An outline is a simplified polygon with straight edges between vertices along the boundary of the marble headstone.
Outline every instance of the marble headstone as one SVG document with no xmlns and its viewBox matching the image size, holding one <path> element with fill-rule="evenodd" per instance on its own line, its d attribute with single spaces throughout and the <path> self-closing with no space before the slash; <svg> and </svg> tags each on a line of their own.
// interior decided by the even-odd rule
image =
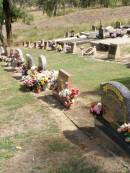
<svg viewBox="0 0 130 173">
<path fill-rule="evenodd" d="M 26 61 L 27 69 L 31 69 L 31 67 L 35 65 L 34 63 L 34 59 L 33 58 L 30 54 L 26 54 Z"/>
<path fill-rule="evenodd" d="M 45 56 L 44 55 L 40 55 L 39 58 L 39 62 L 38 67 L 42 70 L 46 70 L 47 68 L 47 61 Z"/>
</svg>

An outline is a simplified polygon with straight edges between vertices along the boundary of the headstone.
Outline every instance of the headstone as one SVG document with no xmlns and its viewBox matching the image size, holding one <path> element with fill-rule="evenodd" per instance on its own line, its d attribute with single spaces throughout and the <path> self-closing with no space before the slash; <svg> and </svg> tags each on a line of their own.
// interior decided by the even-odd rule
<svg viewBox="0 0 130 173">
<path fill-rule="evenodd" d="M 72 46 L 73 46 L 73 51 L 72 49 L 74 55 L 75 54 L 77 53 L 77 45 L 75 41 Z"/>
<path fill-rule="evenodd" d="M 115 59 L 115 60 L 119 58 L 120 58 L 120 46 L 116 44 L 110 44 L 108 54 L 108 59 Z"/>
<path fill-rule="evenodd" d="M 31 67 L 35 65 L 34 63 L 34 59 L 33 58 L 30 54 L 26 54 L 26 61 L 27 69 L 31 69 Z"/>
<path fill-rule="evenodd" d="M 69 73 L 62 69 L 60 69 L 58 77 L 58 92 L 66 88 L 66 83 L 68 86 L 69 88 L 71 84 L 71 75 Z"/>
<path fill-rule="evenodd" d="M 5 53 L 5 51 L 3 47 L 1 45 L 0 50 L 0 55 L 4 55 Z"/>
<path fill-rule="evenodd" d="M 39 44 L 39 48 L 42 49 L 44 46 L 44 40 L 41 40 Z"/>
<path fill-rule="evenodd" d="M 102 25 L 100 25 L 99 32 L 99 39 L 103 39 L 104 37 L 104 33 Z"/>
<path fill-rule="evenodd" d="M 130 91 L 122 84 L 118 82 L 112 81 L 107 83 L 101 84 L 101 93 L 102 91 L 101 97 L 101 101 L 104 106 L 104 107 L 105 113 L 104 111 L 103 117 L 112 127 L 116 128 L 125 123 L 126 121 L 126 123 L 130 122 Z"/>
<path fill-rule="evenodd" d="M 64 44 L 64 49 L 63 49 L 65 53 L 74 53 L 78 50 L 77 49 L 76 43 L 69 42 L 69 43 Z"/>
<path fill-rule="evenodd" d="M 47 41 L 46 44 L 46 50 L 50 50 L 50 46 L 49 48 L 50 41 Z"/>
<path fill-rule="evenodd" d="M 48 41 L 44 41 L 44 49 L 48 48 L 47 47 Z"/>
<path fill-rule="evenodd" d="M 47 61 L 45 56 L 44 55 L 40 55 L 39 57 L 39 61 L 38 68 L 41 70 L 46 70 L 47 68 Z"/>
<path fill-rule="evenodd" d="M 32 42 L 28 41 L 28 47 L 31 48 L 32 46 L 31 47 L 31 43 Z"/>
<path fill-rule="evenodd" d="M 24 40 L 22 45 L 24 46 L 22 47 L 26 47 L 26 42 Z"/>
<path fill-rule="evenodd" d="M 116 21 L 115 26 L 117 28 L 121 28 L 121 22 L 120 21 Z"/>
<path fill-rule="evenodd" d="M 18 49 L 14 49 L 18 52 L 19 56 L 19 58 L 23 63 L 24 61 L 24 57 L 23 53 L 21 49 L 17 48 Z"/>
<path fill-rule="evenodd" d="M 92 31 L 96 31 L 96 26 L 94 25 L 92 25 Z"/>
</svg>

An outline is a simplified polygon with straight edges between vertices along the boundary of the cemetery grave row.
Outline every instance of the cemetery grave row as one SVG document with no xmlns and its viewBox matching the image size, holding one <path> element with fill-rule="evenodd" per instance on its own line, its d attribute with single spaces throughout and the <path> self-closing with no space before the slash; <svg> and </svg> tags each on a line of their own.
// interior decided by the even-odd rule
<svg viewBox="0 0 130 173">
<path fill-rule="evenodd" d="M 130 31 L 129 33 L 130 27 L 128 26 L 121 26 L 120 22 L 117 22 L 115 28 L 109 26 L 105 28 L 101 25 L 98 31 L 97 32 L 96 27 L 92 27 L 94 31 L 88 32 L 82 32 L 79 34 L 74 34 L 74 30 L 68 37 L 69 34 L 67 34 L 66 33 L 65 38 L 61 38 L 52 40 L 44 41 L 46 40 L 37 41 L 33 43 L 29 42 L 31 41 L 23 42 L 23 46 L 25 47 L 32 48 L 37 48 L 41 49 L 43 48 L 47 50 L 55 50 L 58 52 L 71 53 L 76 54 L 80 52 L 82 56 L 86 55 L 88 56 L 92 55 L 96 55 L 97 51 L 104 51 L 102 50 L 108 51 L 108 55 L 103 59 L 113 59 L 117 61 L 126 61 L 128 60 L 124 58 L 121 53 L 121 47 L 127 44 L 130 45 L 130 39 L 126 37 L 129 37 Z M 89 48 L 85 48 L 84 46 L 87 44 L 89 44 Z M 83 47 L 82 47 L 78 47 L 82 45 L 83 43 Z M 95 58 L 97 57 L 95 56 L 94 56 Z"/>
<path fill-rule="evenodd" d="M 36 68 L 33 58 L 30 54 L 26 54 L 26 64 L 21 49 L 15 49 L 14 54 L 10 50 L 10 56 L 6 58 L 2 56 L 2 51 L 0 56 L 2 61 L 6 62 L 9 68 L 16 71 L 21 74 L 22 84 L 25 89 L 33 91 L 37 93 L 44 91 L 44 92 L 48 89 L 52 90 L 53 95 L 67 108 L 70 108 L 74 103 L 75 99 L 79 94 L 79 90 L 72 87 L 71 79 L 71 75 L 62 69 L 58 71 L 60 72 L 54 71 L 47 71 L 47 61 L 45 56 L 41 55 L 39 57 L 39 64 Z M 129 155 L 130 151 L 130 91 L 122 84 L 118 82 L 112 82 L 102 83 L 100 88 L 101 92 L 101 101 L 97 103 L 92 104 L 90 111 L 95 117 L 95 125 L 109 136 L 128 152 Z M 13 61 L 15 58 L 15 64 Z M 9 65 L 8 63 L 9 59 Z"/>
<path fill-rule="evenodd" d="M 41 54 L 38 58 L 38 67 L 36 67 L 33 57 L 29 54 L 26 54 L 25 59 L 24 58 L 23 54 L 21 49 L 17 49 L 13 50 L 11 48 L 10 53 L 10 55 L 6 58 L 1 55 L 1 61 L 7 62 L 6 63 L 6 69 L 13 71 L 20 76 L 21 82 L 22 83 L 21 88 L 25 90 L 32 91 L 36 93 L 40 93 L 40 92 L 48 90 L 52 90 L 53 95 L 67 108 L 70 108 L 73 104 L 74 106 L 75 99 L 79 94 L 79 90 L 73 87 L 71 80 L 70 74 L 63 70 L 62 69 L 58 71 L 52 70 L 47 70 L 47 61 L 45 56 Z"/>
</svg>

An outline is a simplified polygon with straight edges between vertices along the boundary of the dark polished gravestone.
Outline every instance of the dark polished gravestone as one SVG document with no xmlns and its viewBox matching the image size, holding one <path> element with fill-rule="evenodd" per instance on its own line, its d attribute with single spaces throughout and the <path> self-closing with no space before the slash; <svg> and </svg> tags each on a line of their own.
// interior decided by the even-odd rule
<svg viewBox="0 0 130 173">
<path fill-rule="evenodd" d="M 130 144 L 125 142 L 123 135 L 117 132 L 117 128 L 119 128 L 122 124 L 130 122 L 130 93 L 129 89 L 122 84 L 118 82 L 114 81 L 110 82 L 101 84 L 101 101 L 103 105 L 104 109 L 104 111 L 102 117 L 97 117 L 95 122 L 97 127 L 107 134 L 111 139 L 117 143 L 123 148 L 130 154 Z"/>
</svg>

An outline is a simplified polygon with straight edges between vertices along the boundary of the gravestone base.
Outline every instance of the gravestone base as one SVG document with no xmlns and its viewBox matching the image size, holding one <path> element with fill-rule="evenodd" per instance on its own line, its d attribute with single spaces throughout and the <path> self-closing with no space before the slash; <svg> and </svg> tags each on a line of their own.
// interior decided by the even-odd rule
<svg viewBox="0 0 130 173">
<path fill-rule="evenodd" d="M 130 155 L 130 143 L 125 142 L 124 138 L 122 137 L 124 136 L 119 133 L 113 128 L 112 127 L 103 117 L 99 117 L 95 118 L 95 123 L 96 127 L 100 130 L 106 135 L 110 138 L 113 139 L 111 140 L 117 144 Z"/>
</svg>

